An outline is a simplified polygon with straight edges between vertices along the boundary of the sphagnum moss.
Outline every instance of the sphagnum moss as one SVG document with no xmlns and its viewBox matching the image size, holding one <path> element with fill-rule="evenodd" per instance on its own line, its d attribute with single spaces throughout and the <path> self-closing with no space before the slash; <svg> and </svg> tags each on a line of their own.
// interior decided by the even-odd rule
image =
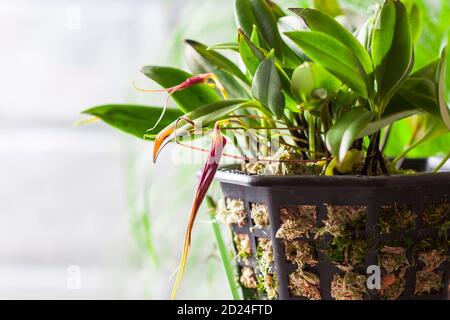
<svg viewBox="0 0 450 320">
<path fill-rule="evenodd" d="M 395 300 L 399 298 L 404 291 L 406 286 L 405 273 L 410 264 L 406 256 L 406 250 L 402 247 L 398 247 L 384 246 L 380 251 L 379 258 L 378 256 L 379 264 L 386 273 L 382 278 L 381 284 L 381 288 L 379 292 L 379 298 L 387 300 Z"/>
<path fill-rule="evenodd" d="M 363 300 L 366 292 L 366 276 L 350 271 L 343 275 L 335 274 L 332 281 L 331 286 L 331 295 L 334 299 L 339 300 Z"/>
<path fill-rule="evenodd" d="M 281 225 L 280 229 L 276 232 L 276 237 L 287 240 L 291 240 L 305 236 L 310 237 L 316 230 L 316 207 L 309 205 L 301 205 L 294 207 L 285 207 L 280 209 L 280 215 Z"/>
<path fill-rule="evenodd" d="M 319 276 L 314 273 L 302 270 L 297 270 L 289 275 L 289 288 L 292 295 L 301 297 L 305 297 L 311 300 L 320 300 L 321 298 L 320 292 L 319 288 L 320 282 Z"/>
<path fill-rule="evenodd" d="M 268 208 L 266 204 L 252 203 L 251 208 L 251 217 L 253 220 L 257 228 L 265 228 L 269 227 L 269 215 Z"/>
<path fill-rule="evenodd" d="M 227 199 L 219 202 L 217 209 L 217 218 L 227 225 L 235 224 L 241 227 L 245 225 L 247 221 L 248 215 L 245 209 L 244 204 L 241 200 L 237 199 Z"/>
</svg>

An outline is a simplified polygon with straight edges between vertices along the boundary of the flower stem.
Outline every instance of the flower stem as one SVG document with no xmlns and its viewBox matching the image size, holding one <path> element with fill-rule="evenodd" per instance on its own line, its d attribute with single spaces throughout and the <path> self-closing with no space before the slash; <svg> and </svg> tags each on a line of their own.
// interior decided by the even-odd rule
<svg viewBox="0 0 450 320">
<path fill-rule="evenodd" d="M 208 206 L 209 215 L 211 220 L 216 243 L 222 263 L 228 282 L 232 296 L 234 300 L 242 300 L 241 296 L 236 280 L 235 273 L 233 269 L 232 263 L 224 240 L 221 233 L 219 224 L 217 223 L 215 214 L 216 210 L 216 205 L 213 199 L 209 196 L 206 197 L 206 202 Z"/>
</svg>

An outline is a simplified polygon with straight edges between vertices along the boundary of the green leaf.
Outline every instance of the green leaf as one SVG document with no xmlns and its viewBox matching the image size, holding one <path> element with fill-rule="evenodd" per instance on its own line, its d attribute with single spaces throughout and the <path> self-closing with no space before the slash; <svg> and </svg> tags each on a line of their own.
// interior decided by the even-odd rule
<svg viewBox="0 0 450 320">
<path fill-rule="evenodd" d="M 350 49 L 358 59 L 367 74 L 373 74 L 373 69 L 372 62 L 369 54 L 362 44 L 346 29 L 343 26 L 330 16 L 317 10 L 306 8 L 302 9 L 291 9 L 291 11 L 301 17 L 309 28 L 313 31 L 316 31 L 324 33 L 334 38 Z M 327 1 L 327 3 L 331 3 L 334 1 Z"/>
<path fill-rule="evenodd" d="M 300 101 L 306 102 L 310 101 L 314 90 L 322 89 L 326 91 L 328 97 L 330 93 L 334 93 L 338 91 L 342 84 L 339 80 L 323 68 L 320 66 L 311 62 L 306 62 L 294 70 L 292 77 L 291 91 L 294 97 L 295 97 Z"/>
<path fill-rule="evenodd" d="M 273 57 L 269 57 L 261 63 L 256 72 L 253 81 L 252 92 L 253 96 L 263 104 L 269 108 L 278 119 L 281 118 L 284 112 L 285 103 L 284 96 L 281 90 L 281 81 Z"/>
<path fill-rule="evenodd" d="M 343 15 L 343 12 L 339 4 L 338 0 L 315 0 L 313 1 L 314 5 L 314 8 L 323 12 L 325 12 L 331 16 L 335 17 L 338 16 Z"/>
<path fill-rule="evenodd" d="M 146 132 L 148 129 L 154 126 L 163 111 L 163 107 L 157 107 L 137 105 L 127 105 L 113 104 L 111 105 L 104 105 L 91 108 L 82 112 L 83 113 L 98 117 L 111 126 L 125 132 L 133 135 L 139 138 L 144 138 L 144 134 L 149 140 L 154 138 L 155 134 Z M 154 130 L 156 133 L 183 115 L 183 113 L 176 109 L 166 109 L 164 116 Z"/>
<path fill-rule="evenodd" d="M 447 46 L 442 50 L 440 62 L 438 67 L 438 71 L 436 75 L 436 88 L 438 95 L 438 100 L 441 117 L 446 126 L 450 131 L 450 111 L 445 99 L 446 97 L 445 88 L 446 90 L 446 79 L 445 81 L 446 73 L 446 66 Z"/>
<path fill-rule="evenodd" d="M 443 51 L 442 57 L 434 61 L 423 67 L 408 77 L 402 86 L 391 100 L 384 113 L 385 115 L 389 115 L 408 110 L 424 111 L 439 118 L 445 118 L 446 103 L 444 98 L 441 104 L 439 97 L 439 89 L 442 93 L 445 89 L 439 81 L 439 75 L 446 72 L 438 70 L 442 64 L 445 64 L 445 55 Z M 444 116 L 442 116 L 441 109 L 444 109 Z"/>
<path fill-rule="evenodd" d="M 362 137 L 368 136 L 377 132 L 389 125 L 390 125 L 395 122 L 403 119 L 409 117 L 418 113 L 418 111 L 414 110 L 408 110 L 410 111 L 405 111 L 394 114 L 387 116 L 384 117 L 378 120 L 373 121 L 368 124 L 360 131 L 356 137 L 357 138 L 364 138 Z"/>
<path fill-rule="evenodd" d="M 301 30 L 296 32 L 289 32 L 285 34 L 291 39 L 315 62 L 323 67 L 364 98 L 368 99 L 368 76 L 355 54 L 346 46 L 334 38 L 324 33 L 314 31 L 306 32 Z"/>
<path fill-rule="evenodd" d="M 336 121 L 334 125 L 329 131 L 326 138 L 327 145 L 330 150 L 337 158 L 338 162 L 343 159 L 355 140 L 363 129 L 367 126 L 374 117 L 373 112 L 361 107 L 356 107 L 347 111 Z"/>
<path fill-rule="evenodd" d="M 206 49 L 208 50 L 230 50 L 238 52 L 239 51 L 238 44 L 234 42 L 230 42 L 226 43 L 223 43 L 211 46 Z"/>
<path fill-rule="evenodd" d="M 245 83 L 250 83 L 244 73 L 240 70 L 238 66 L 237 66 L 227 58 L 221 54 L 216 51 L 212 50 L 208 50 L 208 47 L 198 42 L 191 40 L 186 40 L 186 43 L 190 45 L 196 52 L 212 65 L 215 66 L 221 70 L 229 73 L 235 76 L 239 79 Z"/>
<path fill-rule="evenodd" d="M 412 40 L 415 44 L 418 40 L 422 31 L 422 22 L 423 24 L 422 14 L 418 5 L 414 2 L 409 10 L 410 21 L 412 34 Z"/>
<path fill-rule="evenodd" d="M 221 100 L 221 98 L 216 91 L 205 84 L 199 84 L 189 88 L 173 93 L 172 96 L 182 112 L 188 112 L 195 109 L 200 106 Z M 192 75 L 184 71 L 170 67 L 150 66 L 146 66 L 141 70 L 145 75 L 165 88 L 176 86 L 192 76 Z"/>
<path fill-rule="evenodd" d="M 239 52 L 242 60 L 247 69 L 251 75 L 254 75 L 259 65 L 265 58 L 264 53 L 259 50 L 248 38 L 239 28 L 238 34 Z"/>
<path fill-rule="evenodd" d="M 372 58 L 374 65 L 378 89 L 378 97 L 377 101 L 381 113 L 386 105 L 407 77 L 412 68 L 413 58 L 413 49 L 411 29 L 409 18 L 406 8 L 400 1 L 392 0 L 387 0 L 383 6 L 377 22 L 377 26 L 374 32 L 372 46 Z"/>
<path fill-rule="evenodd" d="M 235 13 L 238 26 L 240 27 L 247 36 L 251 35 L 253 31 L 253 26 L 257 24 L 256 19 L 253 13 L 253 10 L 250 4 L 250 0 L 235 0 Z"/>
<path fill-rule="evenodd" d="M 228 72 L 219 69 L 201 56 L 197 51 L 190 47 L 188 47 L 186 51 L 186 62 L 192 72 L 196 74 L 209 73 L 214 73 L 225 88 L 228 95 L 230 99 L 245 99 L 250 98 L 250 84 L 244 83 Z"/>
<path fill-rule="evenodd" d="M 246 35 L 251 35 L 253 31 L 253 25 L 256 25 L 262 34 L 263 38 L 269 44 L 268 50 L 273 49 L 275 50 L 275 56 L 281 60 L 283 60 L 284 53 L 282 40 L 278 30 L 276 18 L 271 9 L 265 0 L 236 0 L 235 4 L 236 16 L 239 27 L 243 30 Z"/>
</svg>

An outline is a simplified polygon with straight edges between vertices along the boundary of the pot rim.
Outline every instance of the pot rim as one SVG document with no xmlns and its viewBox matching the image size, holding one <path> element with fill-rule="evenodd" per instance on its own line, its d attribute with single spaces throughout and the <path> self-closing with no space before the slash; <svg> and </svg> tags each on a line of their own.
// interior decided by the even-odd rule
<svg viewBox="0 0 450 320">
<path fill-rule="evenodd" d="M 404 174 L 400 174 L 385 176 L 370 176 L 352 175 L 334 176 L 312 175 L 288 175 L 284 176 L 274 175 L 261 175 L 247 174 L 236 170 L 234 166 L 223 166 L 216 172 L 215 179 L 222 183 L 235 184 L 244 186 L 261 187 L 314 185 L 315 186 L 340 186 L 375 187 L 391 187 L 420 185 L 443 184 L 448 184 L 450 189 L 450 172 Z"/>
</svg>

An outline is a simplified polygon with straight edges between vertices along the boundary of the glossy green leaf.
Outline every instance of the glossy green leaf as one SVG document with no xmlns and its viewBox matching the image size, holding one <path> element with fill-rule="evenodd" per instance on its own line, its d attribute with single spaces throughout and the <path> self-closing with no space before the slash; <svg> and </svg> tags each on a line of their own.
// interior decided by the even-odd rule
<svg viewBox="0 0 450 320">
<path fill-rule="evenodd" d="M 205 84 L 198 84 L 189 88 L 173 93 L 172 97 L 183 112 L 188 112 L 195 109 L 200 106 L 221 100 L 221 98 L 216 91 Z M 149 66 L 145 66 L 141 71 L 148 77 L 162 86 L 162 87 L 167 88 L 178 85 L 192 76 L 192 75 L 184 71 L 171 67 Z"/>
<path fill-rule="evenodd" d="M 330 16 L 320 11 L 308 8 L 302 8 L 298 9 L 291 9 L 291 11 L 301 17 L 309 28 L 313 31 L 316 31 L 324 33 L 334 38 L 350 49 L 358 59 L 367 74 L 373 74 L 373 69 L 372 62 L 369 54 L 362 44 L 346 29 L 338 22 Z"/>
<path fill-rule="evenodd" d="M 446 126 L 450 131 L 450 111 L 446 101 L 446 95 L 445 91 L 446 87 L 446 79 L 445 81 L 446 73 L 446 64 L 447 48 L 444 48 L 442 51 L 437 73 L 436 76 L 436 88 L 438 96 L 438 100 L 441 117 Z"/>
<path fill-rule="evenodd" d="M 259 65 L 265 58 L 264 53 L 260 51 L 239 28 L 238 35 L 239 50 L 242 61 L 251 75 L 254 75 Z"/>
<path fill-rule="evenodd" d="M 259 100 L 264 105 L 268 107 L 278 119 L 282 117 L 284 111 L 285 103 L 284 96 L 281 90 L 281 82 L 273 57 L 269 57 L 261 63 L 256 72 L 254 77 L 252 89 L 252 93 L 255 99 Z"/>
<path fill-rule="evenodd" d="M 223 43 L 211 46 L 206 49 L 209 50 L 231 50 L 237 52 L 239 52 L 239 48 L 237 43 L 233 42 L 229 42 L 227 43 Z"/>
<path fill-rule="evenodd" d="M 368 76 L 355 54 L 346 46 L 334 38 L 324 33 L 313 31 L 308 32 L 302 31 L 296 32 L 289 32 L 285 34 L 290 38 L 315 62 L 323 67 L 364 98 L 368 98 L 368 90 L 367 86 L 368 80 Z"/>
<path fill-rule="evenodd" d="M 239 27 L 243 30 L 246 35 L 251 35 L 253 31 L 253 25 L 257 26 L 267 44 L 269 45 L 268 50 L 273 49 L 275 50 L 275 56 L 281 60 L 283 59 L 284 54 L 282 41 L 278 30 L 276 17 L 265 0 L 236 0 L 235 4 L 236 16 Z"/>
<path fill-rule="evenodd" d="M 250 0 L 235 0 L 235 13 L 238 26 L 240 27 L 247 36 L 251 35 L 253 31 L 253 26 L 257 24 L 256 19 L 253 13 L 253 10 L 250 4 Z"/>
<path fill-rule="evenodd" d="M 192 72 L 196 74 L 207 73 L 214 73 L 218 78 L 220 82 L 225 88 L 229 99 L 245 99 L 250 98 L 250 84 L 244 83 L 236 77 L 228 72 L 223 71 L 216 66 L 212 64 L 199 54 L 197 51 L 190 47 L 187 48 L 186 55 L 186 62 Z"/>
<path fill-rule="evenodd" d="M 324 12 L 333 17 L 343 15 L 343 12 L 339 4 L 338 0 L 313 0 L 314 8 L 323 12 Z"/>
<path fill-rule="evenodd" d="M 441 63 L 445 64 L 445 55 L 443 51 L 442 57 L 434 61 L 423 67 L 408 77 L 402 86 L 394 96 L 387 107 L 384 113 L 386 115 L 391 115 L 403 111 L 412 110 L 423 111 L 440 118 L 445 118 L 445 113 L 443 117 L 440 109 L 446 110 L 445 96 L 441 96 L 444 98 L 442 103 L 440 102 L 439 91 L 444 92 L 443 82 L 439 82 L 439 75 L 441 75 L 445 72 L 439 70 Z"/>
<path fill-rule="evenodd" d="M 394 114 L 387 116 L 384 117 L 378 120 L 373 121 L 369 123 L 357 134 L 356 138 L 364 138 L 362 137 L 368 136 L 375 133 L 397 121 L 401 120 L 405 118 L 409 117 L 418 113 L 418 111 L 414 110 L 408 110 L 410 111 L 405 111 Z"/>
<path fill-rule="evenodd" d="M 422 14 L 418 5 L 414 2 L 409 10 L 410 24 L 411 24 L 412 38 L 413 43 L 417 42 L 421 34 L 422 30 L 422 22 L 423 24 Z"/>
<path fill-rule="evenodd" d="M 400 87 L 408 75 L 412 68 L 413 54 L 413 49 L 411 29 L 409 18 L 406 8 L 400 1 L 392 0 L 387 0 L 383 6 L 377 22 L 377 26 L 374 32 L 372 46 L 372 58 L 374 66 L 378 89 L 378 97 L 377 102 L 381 112 L 388 103 L 391 98 Z"/>
<path fill-rule="evenodd" d="M 154 138 L 155 134 L 151 132 L 147 132 L 148 129 L 154 126 L 163 111 L 163 107 L 157 107 L 137 105 L 127 105 L 113 104 L 94 107 L 82 112 L 99 118 L 113 127 L 125 132 L 133 135 L 139 138 L 144 138 L 144 134 L 149 140 Z M 164 116 L 162 119 L 154 129 L 154 132 L 157 133 L 165 127 L 183 115 L 183 113 L 176 109 L 166 109 Z"/>
<path fill-rule="evenodd" d="M 327 145 L 332 154 L 338 158 L 338 162 L 343 159 L 355 140 L 363 129 L 367 126 L 374 117 L 373 112 L 361 107 L 356 107 L 345 112 L 335 123 L 328 133 L 326 139 Z"/>
<path fill-rule="evenodd" d="M 277 20 L 281 18 L 286 16 L 286 14 L 283 10 L 278 4 L 271 0 L 265 0 L 276 19 Z"/>
<path fill-rule="evenodd" d="M 223 71 L 227 72 L 235 76 L 239 79 L 245 83 L 249 83 L 249 81 L 243 72 L 239 68 L 237 65 L 232 62 L 227 58 L 221 54 L 214 50 L 208 50 L 208 47 L 198 42 L 191 40 L 186 40 L 186 42 L 201 56 L 212 65 Z"/>
</svg>

